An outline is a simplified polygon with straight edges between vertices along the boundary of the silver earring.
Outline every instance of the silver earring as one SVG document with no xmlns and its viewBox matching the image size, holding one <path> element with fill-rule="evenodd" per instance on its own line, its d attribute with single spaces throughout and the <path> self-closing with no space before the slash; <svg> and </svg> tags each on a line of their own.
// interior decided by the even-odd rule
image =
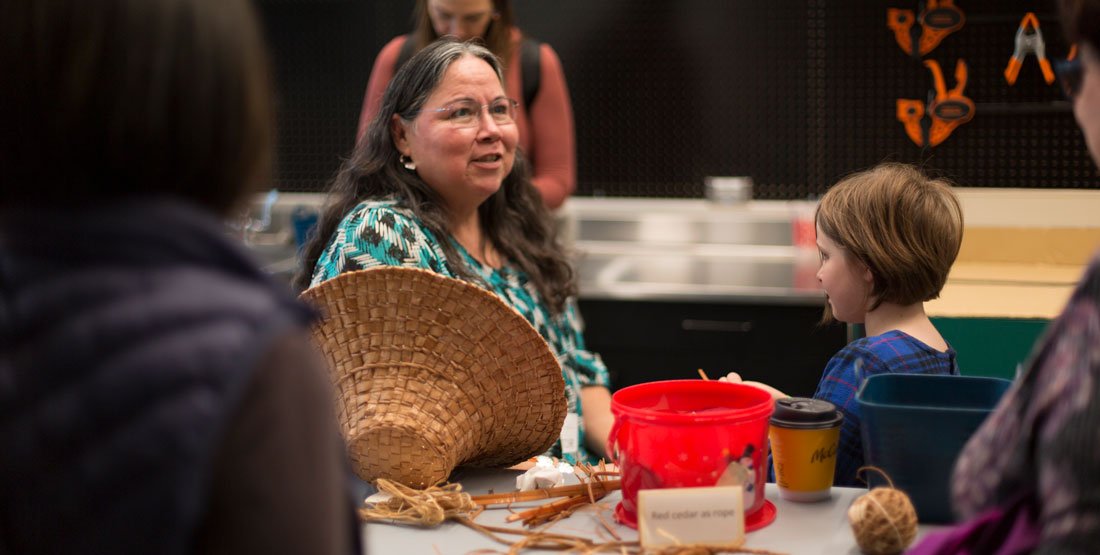
<svg viewBox="0 0 1100 555">
<path fill-rule="evenodd" d="M 416 165 L 409 156 L 402 154 L 399 158 L 399 160 L 402 164 L 405 169 L 411 171 L 416 171 Z"/>
</svg>

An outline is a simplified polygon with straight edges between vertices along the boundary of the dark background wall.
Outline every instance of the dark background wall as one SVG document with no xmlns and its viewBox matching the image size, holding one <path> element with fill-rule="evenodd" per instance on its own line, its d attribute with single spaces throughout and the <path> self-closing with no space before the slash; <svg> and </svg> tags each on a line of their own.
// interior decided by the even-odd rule
<svg viewBox="0 0 1100 555">
<path fill-rule="evenodd" d="M 932 88 L 931 73 L 916 59 L 902 52 L 886 24 L 886 8 L 907 8 L 919 13 L 923 3 L 912 0 L 853 1 L 799 0 L 753 1 L 685 0 L 520 0 L 514 2 L 521 29 L 553 46 L 563 61 L 575 111 L 578 153 L 578 195 L 701 197 L 705 175 L 752 175 L 756 181 L 756 198 L 796 199 L 820 193 L 843 174 L 885 160 L 916 163 L 969 187 L 1100 187 L 1100 181 L 1058 85 L 1045 83 L 1034 56 L 1026 57 L 1015 86 L 1008 86 L 1002 74 L 1013 51 L 1016 28 L 1026 11 L 1038 13 L 1049 59 L 1064 57 L 1068 51 L 1052 0 L 956 0 L 967 22 L 924 57 L 942 65 L 947 89 L 955 87 L 955 61 L 963 57 L 970 69 L 964 94 L 976 103 L 975 116 L 937 147 L 921 148 L 912 143 L 896 118 L 896 98 L 925 99 Z M 362 97 L 375 55 L 388 40 L 411 29 L 412 0 L 257 0 L 275 58 L 279 93 L 279 165 L 276 185 L 284 191 L 321 191 L 352 147 Z"/>
</svg>

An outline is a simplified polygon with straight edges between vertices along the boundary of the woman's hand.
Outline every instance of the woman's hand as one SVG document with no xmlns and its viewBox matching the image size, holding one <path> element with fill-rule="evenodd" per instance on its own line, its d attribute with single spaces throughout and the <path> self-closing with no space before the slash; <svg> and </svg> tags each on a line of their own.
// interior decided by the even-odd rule
<svg viewBox="0 0 1100 555">
<path fill-rule="evenodd" d="M 613 416 L 610 410 L 611 395 L 608 387 L 598 386 L 588 386 L 581 389 L 581 400 L 585 429 L 585 440 L 586 446 L 594 456 L 601 458 L 607 458 L 607 442 L 614 420 Z"/>
<path fill-rule="evenodd" d="M 773 400 L 782 399 L 790 396 L 773 387 L 761 382 L 753 381 L 744 381 L 739 374 L 735 372 L 731 372 L 723 377 L 719 378 L 719 381 L 724 381 L 732 383 L 739 383 L 765 390 L 772 396 Z"/>
</svg>

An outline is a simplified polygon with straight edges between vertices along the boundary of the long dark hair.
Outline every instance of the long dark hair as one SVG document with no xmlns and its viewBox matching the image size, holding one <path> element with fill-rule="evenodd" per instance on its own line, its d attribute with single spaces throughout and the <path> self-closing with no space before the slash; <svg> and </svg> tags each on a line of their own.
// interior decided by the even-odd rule
<svg viewBox="0 0 1100 555">
<path fill-rule="evenodd" d="M 1088 42 L 1094 49 L 1100 51 L 1100 3 L 1095 0 L 1060 0 L 1059 5 L 1064 30 L 1068 40 L 1073 43 L 1084 41 Z"/>
<path fill-rule="evenodd" d="M 166 195 L 189 200 L 223 215 L 269 179 L 273 147 L 273 119 L 269 62 L 256 17 L 248 0 L 148 0 L 44 1 L 22 0 L 0 3 L 0 175 L 0 206 L 24 202 L 85 204 L 123 197 Z"/>
<path fill-rule="evenodd" d="M 364 200 L 394 197 L 418 219 L 440 242 L 452 273 L 469 281 L 478 280 L 465 264 L 450 240 L 449 215 L 440 196 L 415 173 L 404 169 L 390 131 L 390 124 L 395 113 L 410 121 L 439 84 L 450 65 L 464 56 L 473 56 L 488 62 L 500 79 L 501 63 L 490 51 L 480 45 L 443 39 L 417 53 L 399 69 L 385 91 L 379 112 L 368 128 L 366 141 L 361 141 L 339 171 L 329 190 L 329 198 L 318 225 L 318 231 L 305 246 L 302 264 L 294 283 L 299 289 L 308 287 L 317 262 L 339 223 L 350 210 Z M 572 268 L 556 236 L 550 215 L 530 179 L 522 154 L 517 151 L 515 163 L 499 189 L 478 207 L 483 234 L 502 255 L 526 274 L 554 313 L 561 313 L 568 297 L 575 294 L 576 286 Z"/>
<path fill-rule="evenodd" d="M 513 12 L 509 0 L 492 0 L 492 4 L 496 17 L 490 21 L 489 25 L 481 39 L 487 48 L 503 62 L 503 67 L 507 68 L 511 66 L 512 42 L 512 31 L 514 24 Z M 414 39 L 419 50 L 440 38 L 432 24 L 428 10 L 428 0 L 417 0 L 414 15 L 415 22 Z"/>
</svg>

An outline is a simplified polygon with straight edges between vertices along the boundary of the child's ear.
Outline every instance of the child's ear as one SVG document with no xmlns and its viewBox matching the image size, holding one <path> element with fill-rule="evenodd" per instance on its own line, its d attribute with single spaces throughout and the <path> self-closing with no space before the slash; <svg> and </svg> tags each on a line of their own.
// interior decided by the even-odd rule
<svg viewBox="0 0 1100 555">
<path fill-rule="evenodd" d="M 879 303 L 879 298 L 872 295 L 874 288 L 874 277 L 868 266 L 863 266 L 859 276 L 865 282 L 867 299 L 866 312 L 871 310 Z"/>
<path fill-rule="evenodd" d="M 868 284 L 873 284 L 874 280 L 873 275 L 870 270 L 868 266 L 863 266 L 862 274 L 861 276 L 864 281 Z"/>
</svg>

